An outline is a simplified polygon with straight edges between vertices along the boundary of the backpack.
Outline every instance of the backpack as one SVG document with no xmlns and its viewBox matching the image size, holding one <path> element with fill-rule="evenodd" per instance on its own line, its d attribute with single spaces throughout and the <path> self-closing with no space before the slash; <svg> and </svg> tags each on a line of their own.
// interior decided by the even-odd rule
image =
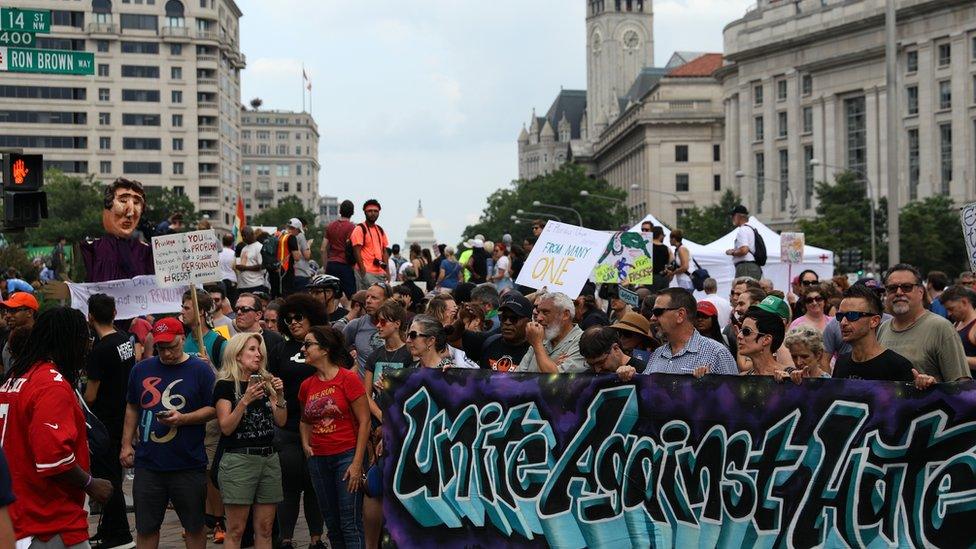
<svg viewBox="0 0 976 549">
<path fill-rule="evenodd" d="M 691 274 L 691 279 L 694 290 L 703 291 L 703 285 L 705 280 L 710 277 L 710 272 L 702 268 L 696 260 L 692 258 L 695 269 Z"/>
<path fill-rule="evenodd" d="M 268 271 L 275 271 L 278 267 L 277 253 L 278 243 L 278 237 L 270 233 L 262 244 L 261 252 L 262 264 Z"/>
<path fill-rule="evenodd" d="M 366 223 L 358 223 L 350 233 L 345 242 L 345 255 L 347 264 L 351 266 L 357 264 L 351 239 L 352 233 L 358 228 L 362 228 L 364 239 L 364 245 L 369 233 L 365 224 Z M 379 231 L 381 236 L 385 237 L 385 231 L 378 225 L 374 225 Z"/>
<path fill-rule="evenodd" d="M 754 233 L 755 249 L 753 253 L 756 264 L 761 267 L 766 265 L 767 261 L 767 252 L 765 242 L 756 229 L 748 225 L 745 226 L 749 227 Z"/>
</svg>

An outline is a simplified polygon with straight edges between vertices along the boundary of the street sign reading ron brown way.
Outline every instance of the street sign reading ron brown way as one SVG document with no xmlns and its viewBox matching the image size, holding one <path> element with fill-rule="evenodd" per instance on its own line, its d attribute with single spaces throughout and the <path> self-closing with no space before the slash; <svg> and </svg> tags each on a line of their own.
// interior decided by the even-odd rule
<svg viewBox="0 0 976 549">
<path fill-rule="evenodd" d="M 0 47 L 0 71 L 32 73 L 64 74 L 79 75 L 94 75 L 94 54 L 87 52 L 44 50 Z"/>
</svg>

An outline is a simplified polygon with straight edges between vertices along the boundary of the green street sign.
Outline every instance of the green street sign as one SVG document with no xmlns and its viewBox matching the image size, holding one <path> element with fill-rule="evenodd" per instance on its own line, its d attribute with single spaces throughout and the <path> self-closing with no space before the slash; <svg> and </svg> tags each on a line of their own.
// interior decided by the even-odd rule
<svg viewBox="0 0 976 549">
<path fill-rule="evenodd" d="M 0 31 L 20 31 L 40 33 L 49 33 L 51 24 L 51 12 L 48 10 L 27 10 L 15 8 L 0 8 Z"/>
<path fill-rule="evenodd" d="M 64 74 L 75 75 L 94 75 L 94 53 L 69 51 L 27 49 L 0 47 L 0 71 L 30 73 Z"/>
<path fill-rule="evenodd" d="M 0 31 L 0 45 L 4 46 L 23 47 L 32 48 L 35 44 L 35 34 L 31 32 L 5 31 Z"/>
</svg>

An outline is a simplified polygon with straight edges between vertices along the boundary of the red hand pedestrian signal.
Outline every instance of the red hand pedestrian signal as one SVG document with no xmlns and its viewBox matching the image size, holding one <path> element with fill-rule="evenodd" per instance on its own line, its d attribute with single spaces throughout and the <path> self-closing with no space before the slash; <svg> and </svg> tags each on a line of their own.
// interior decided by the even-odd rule
<svg viewBox="0 0 976 549">
<path fill-rule="evenodd" d="M 30 170 L 27 168 L 25 163 L 23 159 L 19 159 L 14 162 L 12 171 L 14 182 L 15 184 L 19 185 L 23 184 Z"/>
</svg>

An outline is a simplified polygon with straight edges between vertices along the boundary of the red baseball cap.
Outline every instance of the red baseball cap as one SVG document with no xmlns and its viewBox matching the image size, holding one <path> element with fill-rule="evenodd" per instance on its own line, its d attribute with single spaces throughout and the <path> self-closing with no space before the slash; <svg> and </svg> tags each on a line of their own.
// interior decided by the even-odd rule
<svg viewBox="0 0 976 549">
<path fill-rule="evenodd" d="M 178 336 L 184 335 L 184 324 L 175 317 L 168 317 L 158 320 L 153 326 L 152 332 L 154 343 L 161 343 L 165 344 L 170 343 Z"/>
<path fill-rule="evenodd" d="M 716 307 L 712 302 L 702 300 L 697 303 L 697 311 L 700 315 L 718 317 L 718 312 Z"/>
<path fill-rule="evenodd" d="M 13 309 L 24 307 L 29 308 L 36 312 L 39 310 L 39 306 L 38 302 L 34 296 L 27 292 L 15 292 L 5 301 L 0 301 L 0 306 Z"/>
</svg>

